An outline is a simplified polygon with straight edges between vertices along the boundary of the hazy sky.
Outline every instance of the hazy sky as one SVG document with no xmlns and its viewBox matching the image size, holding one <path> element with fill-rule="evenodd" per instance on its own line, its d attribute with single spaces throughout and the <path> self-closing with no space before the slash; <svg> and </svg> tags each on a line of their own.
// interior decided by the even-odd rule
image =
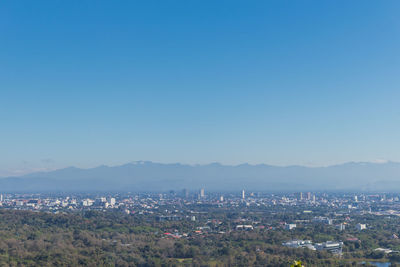
<svg viewBox="0 0 400 267">
<path fill-rule="evenodd" d="M 165 1 L 19 1 L 11 0 L 0 2 L 0 176 L 68 166 L 89 167 L 102 164 L 113 165 L 138 160 L 165 162 L 200 163 L 219 162 L 227 164 L 250 163 L 325 165 L 349 161 L 400 160 L 400 1 L 280 1 Z"/>
</svg>

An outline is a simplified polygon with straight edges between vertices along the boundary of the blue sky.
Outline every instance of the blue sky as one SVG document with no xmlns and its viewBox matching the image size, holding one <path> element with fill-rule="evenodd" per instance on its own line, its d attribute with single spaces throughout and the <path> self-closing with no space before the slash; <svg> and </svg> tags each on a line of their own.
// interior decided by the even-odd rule
<svg viewBox="0 0 400 267">
<path fill-rule="evenodd" d="M 201 163 L 218 162 L 229 164 L 247 163 L 292 164 L 319 166 L 351 161 L 400 160 L 400 61 L 400 1 L 394 1 L 111 1 L 39 1 L 1 1 L 0 13 L 0 176 L 71 166 L 90 167 L 102 164 L 113 165 L 139 160 L 163 162 Z"/>
</svg>

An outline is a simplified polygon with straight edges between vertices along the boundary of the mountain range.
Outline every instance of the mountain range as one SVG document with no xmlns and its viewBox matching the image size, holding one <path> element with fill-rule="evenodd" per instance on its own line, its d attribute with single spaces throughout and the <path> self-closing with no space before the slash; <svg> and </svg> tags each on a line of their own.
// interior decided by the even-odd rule
<svg viewBox="0 0 400 267">
<path fill-rule="evenodd" d="M 126 191 L 137 192 L 142 191 L 151 192 L 171 190 L 181 190 L 185 188 L 189 190 L 198 190 L 202 188 L 211 191 L 235 191 L 243 189 L 255 191 L 338 191 L 342 190 L 361 191 L 400 191 L 400 163 L 394 162 L 377 163 L 361 162 L 353 162 L 325 167 L 286 166 L 284 167 L 261 164 L 257 165 L 244 164 L 232 166 L 215 163 L 203 165 L 166 164 L 142 161 L 111 167 L 103 165 L 95 168 L 85 169 L 70 167 L 48 172 L 39 172 L 17 177 L 0 178 L 0 192 L 59 192 L 84 191 L 88 192 L 95 191 Z"/>
</svg>

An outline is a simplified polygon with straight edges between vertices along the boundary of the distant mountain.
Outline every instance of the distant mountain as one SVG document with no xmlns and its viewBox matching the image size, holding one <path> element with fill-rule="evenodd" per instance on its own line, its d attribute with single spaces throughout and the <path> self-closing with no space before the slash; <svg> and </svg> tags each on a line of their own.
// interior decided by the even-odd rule
<svg viewBox="0 0 400 267">
<path fill-rule="evenodd" d="M 102 166 L 89 169 L 82 169 L 71 167 L 49 172 L 40 172 L 18 177 L 0 178 L 0 192 L 57 191 L 151 191 L 180 190 L 184 188 L 191 190 L 202 188 L 213 191 L 231 191 L 244 189 L 258 191 L 295 191 L 304 190 L 308 191 L 329 190 L 400 191 L 400 163 L 393 162 L 379 163 L 358 163 L 354 162 L 326 167 L 313 167 L 291 166 L 282 167 L 267 165 L 253 165 L 245 164 L 233 166 L 222 165 L 218 163 L 203 165 L 164 164 L 150 162 L 136 162 L 114 167 Z"/>
</svg>

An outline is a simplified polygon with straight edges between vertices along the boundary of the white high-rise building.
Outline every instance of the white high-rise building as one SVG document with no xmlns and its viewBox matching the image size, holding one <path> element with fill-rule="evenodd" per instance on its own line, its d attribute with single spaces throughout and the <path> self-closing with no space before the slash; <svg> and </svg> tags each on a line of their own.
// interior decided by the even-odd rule
<svg viewBox="0 0 400 267">
<path fill-rule="evenodd" d="M 245 199 L 245 190 L 242 190 L 242 199 Z"/>
<path fill-rule="evenodd" d="M 200 191 L 200 197 L 203 198 L 205 197 L 205 191 L 203 187 Z"/>
</svg>

